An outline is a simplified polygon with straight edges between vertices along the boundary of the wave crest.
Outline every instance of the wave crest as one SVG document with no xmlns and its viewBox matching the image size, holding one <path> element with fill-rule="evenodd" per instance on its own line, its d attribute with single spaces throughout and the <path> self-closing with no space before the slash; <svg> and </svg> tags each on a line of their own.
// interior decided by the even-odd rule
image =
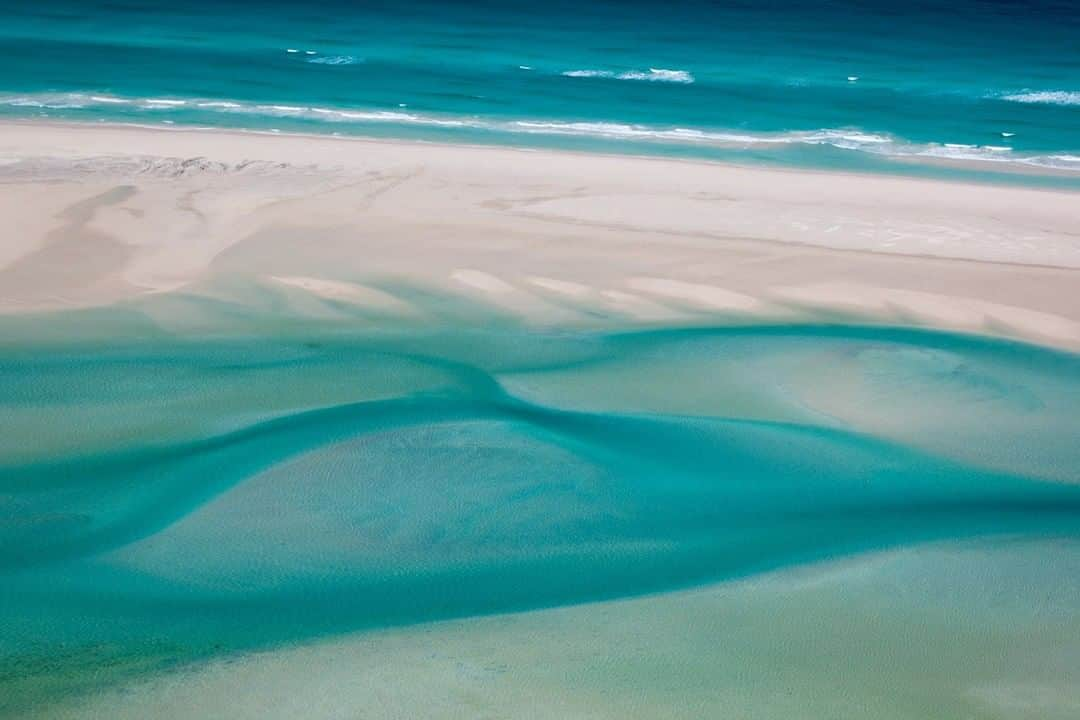
<svg viewBox="0 0 1080 720">
<path fill-rule="evenodd" d="M 1045 104 L 1067 106 L 1080 106 L 1080 91 L 1068 91 L 1057 90 L 1053 91 L 1029 91 L 1001 96 L 1006 101 L 1032 104 Z"/>
<path fill-rule="evenodd" d="M 602 70 L 586 69 L 565 71 L 561 74 L 566 77 L 583 78 L 602 78 L 622 80 L 634 80 L 656 82 L 665 82 L 687 84 L 693 83 L 695 79 L 692 74 L 684 70 L 657 68 L 650 68 L 646 71 L 635 70 L 620 72 Z"/>
<path fill-rule="evenodd" d="M 328 65 L 349 65 L 361 62 L 361 60 L 353 56 L 343 55 L 337 55 L 333 56 L 323 56 L 306 59 L 306 63 Z"/>
</svg>

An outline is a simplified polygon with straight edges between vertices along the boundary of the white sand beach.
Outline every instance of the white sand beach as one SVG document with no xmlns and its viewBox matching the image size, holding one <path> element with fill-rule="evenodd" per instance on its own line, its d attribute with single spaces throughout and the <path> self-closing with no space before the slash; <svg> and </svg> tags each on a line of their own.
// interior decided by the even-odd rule
<svg viewBox="0 0 1080 720">
<path fill-rule="evenodd" d="M 625 323 L 696 322 L 713 317 L 736 322 L 835 318 L 913 324 L 1014 337 L 1071 349 L 1080 348 L 1080 197 L 1077 193 L 894 177 L 739 167 L 707 162 L 338 138 L 130 127 L 6 122 L 0 125 L 0 210 L 9 229 L 0 239 L 0 314 L 94 306 L 166 292 L 201 293 L 222 280 L 240 280 L 286 294 L 299 312 L 315 311 L 325 301 L 368 307 L 390 316 L 421 312 L 385 288 L 385 283 L 408 283 L 482 303 L 527 323 L 577 325 L 606 318 Z"/>
</svg>

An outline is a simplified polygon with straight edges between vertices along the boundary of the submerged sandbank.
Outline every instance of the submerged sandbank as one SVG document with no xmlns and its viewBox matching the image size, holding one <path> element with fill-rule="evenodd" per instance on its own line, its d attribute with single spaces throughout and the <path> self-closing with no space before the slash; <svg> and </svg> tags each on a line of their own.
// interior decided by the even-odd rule
<svg viewBox="0 0 1080 720">
<path fill-rule="evenodd" d="M 1080 634 L 1074 619 L 1080 552 L 1076 542 L 993 541 L 934 546 L 869 555 L 692 591 L 519 614 L 473 618 L 354 635 L 188 667 L 55 707 L 32 717 L 77 720 L 236 718 L 424 718 L 458 720 L 487 716 L 536 720 L 694 718 L 730 715 L 757 720 L 821 717 L 843 719 L 920 720 L 931 717 L 1072 719 L 1080 705 L 1080 676 L 1072 659 Z"/>
</svg>

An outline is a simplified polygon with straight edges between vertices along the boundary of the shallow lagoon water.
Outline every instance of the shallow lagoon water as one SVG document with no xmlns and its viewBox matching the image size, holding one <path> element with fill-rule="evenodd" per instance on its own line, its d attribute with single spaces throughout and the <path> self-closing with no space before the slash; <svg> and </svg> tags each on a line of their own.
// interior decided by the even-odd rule
<svg viewBox="0 0 1080 720">
<path fill-rule="evenodd" d="M 0 355 L 0 499 L 4 520 L 0 525 L 0 680 L 7 714 L 45 713 L 59 701 L 200 663 L 300 645 L 347 633 L 406 628 L 418 623 L 598 603 L 750 578 L 936 544 L 1007 538 L 1050 543 L 1044 557 L 1068 565 L 1053 549 L 1080 533 L 1080 359 L 1072 355 L 1010 342 L 905 329 L 808 325 L 603 332 L 449 328 L 342 334 L 18 343 Z M 1075 632 L 1080 597 L 1062 577 L 1056 619 L 1063 633 Z M 650 648 L 629 651 L 624 640 L 610 640 L 617 663 L 645 662 Z M 1008 634 L 1009 617 L 996 617 L 987 632 Z M 904 619 L 885 609 L 886 620 L 902 628 Z M 1026 623 L 1021 596 L 1015 622 Z"/>
<path fill-rule="evenodd" d="M 376 717 L 656 718 L 741 717 L 766 720 L 781 718 L 991 718 L 1072 719 L 1080 702 L 1075 656 L 1080 637 L 1075 617 L 1080 550 L 1074 541 L 1007 538 L 927 546 L 864 555 L 712 585 L 702 589 L 505 615 L 492 615 L 366 632 L 195 665 L 55 708 L 47 715 L 59 718 Z"/>
</svg>

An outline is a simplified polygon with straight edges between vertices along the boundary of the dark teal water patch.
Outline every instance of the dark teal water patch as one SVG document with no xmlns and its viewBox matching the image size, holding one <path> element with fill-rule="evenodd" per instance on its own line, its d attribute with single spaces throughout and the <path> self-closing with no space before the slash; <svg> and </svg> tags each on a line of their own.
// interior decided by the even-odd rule
<svg viewBox="0 0 1080 720">
<path fill-rule="evenodd" d="M 1079 437 L 1080 358 L 1016 343 L 905 329 L 808 327 L 697 329 L 607 335 L 503 331 L 244 341 L 150 341 L 122 346 L 24 347 L 0 356 L 0 418 L 5 431 L 0 466 L 0 679 L 23 709 L 67 691 L 168 664 L 348 630 L 588 601 L 666 590 L 825 558 L 934 540 L 998 535 L 1075 536 L 1080 532 L 1080 477 L 1069 437 Z M 1009 427 L 1039 459 L 1007 473 L 994 455 L 973 458 L 964 450 L 983 428 L 1005 445 L 1000 428 Z M 927 424 L 946 416 L 962 448 L 894 429 Z M 741 368 L 750 369 L 736 403 L 704 389 Z M 868 386 L 881 403 L 865 416 L 833 403 Z M 631 411 L 622 390 L 661 387 L 665 396 L 654 408 L 638 393 Z M 595 378 L 618 365 L 623 389 L 599 385 Z M 87 657 L 111 657 L 117 670 L 88 670 Z M 689 414 L 678 403 L 702 394 Z M 668 387 L 673 368 L 684 380 Z M 26 690 L 26 673 L 41 680 Z"/>
</svg>

